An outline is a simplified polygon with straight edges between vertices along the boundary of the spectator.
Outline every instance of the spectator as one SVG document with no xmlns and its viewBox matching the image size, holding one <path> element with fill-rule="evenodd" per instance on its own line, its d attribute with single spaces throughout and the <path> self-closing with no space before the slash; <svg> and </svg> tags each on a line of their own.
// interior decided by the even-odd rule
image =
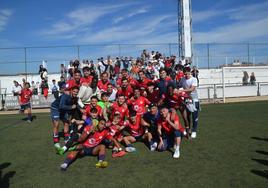
<svg viewBox="0 0 268 188">
<path fill-rule="evenodd" d="M 249 81 L 248 83 L 249 76 L 247 72 L 248 71 L 244 71 L 243 73 L 244 75 L 242 79 L 242 84 L 244 85 L 248 85 Z"/>
<path fill-rule="evenodd" d="M 47 80 L 48 78 L 48 73 L 46 68 L 45 67 L 44 69 L 42 65 L 40 65 L 39 73 L 41 78 L 41 80 Z"/>
<path fill-rule="evenodd" d="M 41 89 L 41 95 L 42 93 L 47 100 L 48 95 L 48 91 L 49 87 L 47 81 L 48 80 L 42 80 L 41 87 L 40 85 Z"/>
<path fill-rule="evenodd" d="M 32 81 L 31 84 L 31 88 L 33 95 L 38 95 L 38 90 L 36 85 L 34 81 Z"/>
<path fill-rule="evenodd" d="M 128 57 L 126 57 L 122 60 L 123 64 L 123 68 L 128 70 L 129 66 L 129 62 Z"/>
<path fill-rule="evenodd" d="M 141 54 L 141 58 L 143 62 L 147 61 L 149 59 L 149 55 L 147 51 L 146 52 L 145 48 Z"/>
<path fill-rule="evenodd" d="M 60 78 L 60 81 L 58 81 L 58 85 L 59 89 L 64 88 L 66 84 L 65 79 L 62 75 Z"/>
<path fill-rule="evenodd" d="M 39 65 L 39 72 L 37 73 L 41 74 L 42 73 L 44 68 L 43 65 Z"/>
<path fill-rule="evenodd" d="M 64 64 L 61 64 L 60 67 L 61 77 L 62 75 L 65 79 L 67 76 L 67 69 Z"/>
<path fill-rule="evenodd" d="M 73 67 L 74 62 L 72 61 L 70 61 L 68 67 L 67 66 L 68 74 L 68 79 L 71 79 L 73 77 L 74 69 L 74 65 Z"/>
<path fill-rule="evenodd" d="M 37 81 L 36 84 L 37 96 L 40 92 L 39 88 L 41 87 L 40 84 L 41 83 Z"/>
<path fill-rule="evenodd" d="M 250 84 L 252 85 L 256 85 L 256 78 L 254 72 L 252 72 L 250 76 Z"/>
<path fill-rule="evenodd" d="M 98 63 L 97 68 L 98 66 L 99 75 L 103 74 L 102 73 L 107 71 L 108 70 L 108 66 L 109 66 L 108 62 L 103 60 L 103 58 L 102 56 L 99 60 L 98 58 Z"/>
<path fill-rule="evenodd" d="M 51 91 L 53 95 L 54 95 L 59 92 L 59 89 L 56 83 L 56 81 L 54 78 L 52 81 Z"/>
<path fill-rule="evenodd" d="M 22 80 L 22 87 L 25 87 L 26 81 L 26 79 L 24 77 Z"/>
<path fill-rule="evenodd" d="M 198 83 L 199 86 L 199 77 L 198 79 L 199 72 L 196 66 L 193 66 L 193 68 L 191 72 L 192 76 L 196 78 Z"/>
<path fill-rule="evenodd" d="M 22 90 L 22 86 L 15 80 L 13 81 L 14 85 L 12 89 L 12 92 L 14 96 L 18 96 L 19 95 L 21 90 Z"/>
</svg>

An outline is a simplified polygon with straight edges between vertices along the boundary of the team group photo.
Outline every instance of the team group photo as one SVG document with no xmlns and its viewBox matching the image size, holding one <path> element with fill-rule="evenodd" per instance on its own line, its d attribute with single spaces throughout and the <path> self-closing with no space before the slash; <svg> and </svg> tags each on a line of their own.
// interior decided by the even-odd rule
<svg viewBox="0 0 268 188">
<path fill-rule="evenodd" d="M 80 0 L 75 2 L 63 1 L 4 1 L 0 7 L 0 147 L 0 187 L 124 187 L 266 187 L 268 178 L 268 131 L 267 127 L 268 83 L 268 36 L 266 32 L 268 26 L 267 13 L 268 4 L 265 0 L 253 1 L 204 1 L 184 0 L 92 1 Z"/>
</svg>

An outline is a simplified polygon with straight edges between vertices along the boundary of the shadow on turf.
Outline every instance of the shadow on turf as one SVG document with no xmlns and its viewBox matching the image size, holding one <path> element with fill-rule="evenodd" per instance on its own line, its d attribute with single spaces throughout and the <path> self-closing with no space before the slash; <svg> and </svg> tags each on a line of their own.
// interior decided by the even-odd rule
<svg viewBox="0 0 268 188">
<path fill-rule="evenodd" d="M 252 158 L 252 160 L 264 165 L 268 166 L 268 160 L 260 159 L 256 159 Z"/>
<path fill-rule="evenodd" d="M 256 154 L 257 153 L 265 155 L 268 155 L 268 152 L 260 150 L 256 150 Z"/>
<path fill-rule="evenodd" d="M 268 139 L 266 138 L 255 137 L 251 137 L 251 139 L 259 140 L 268 142 Z"/>
<path fill-rule="evenodd" d="M 268 171 L 266 170 L 263 171 L 259 170 L 250 170 L 252 171 L 250 172 L 254 174 L 268 179 Z"/>
<path fill-rule="evenodd" d="M 20 120 L 27 121 L 28 119 L 28 117 L 25 117 Z M 32 121 L 36 119 L 36 116 L 34 114 L 32 117 Z"/>
<path fill-rule="evenodd" d="M 8 188 L 10 183 L 9 184 L 10 178 L 11 178 L 17 173 L 14 171 L 7 172 L 6 174 L 2 174 L 2 170 L 5 168 L 6 168 L 12 164 L 10 163 L 9 163 L 5 162 L 7 163 L 2 163 L 0 166 L 0 187 L 3 188 Z"/>
</svg>

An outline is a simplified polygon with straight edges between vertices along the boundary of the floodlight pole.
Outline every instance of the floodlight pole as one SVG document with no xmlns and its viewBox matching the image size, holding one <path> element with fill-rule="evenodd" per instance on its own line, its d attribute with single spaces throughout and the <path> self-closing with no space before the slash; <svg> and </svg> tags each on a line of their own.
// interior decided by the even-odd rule
<svg viewBox="0 0 268 188">
<path fill-rule="evenodd" d="M 179 57 L 181 58 L 183 55 L 186 59 L 191 60 L 193 55 L 192 52 L 192 23 L 191 4 L 191 0 L 179 0 L 177 1 L 178 9 L 178 45 Z"/>
</svg>

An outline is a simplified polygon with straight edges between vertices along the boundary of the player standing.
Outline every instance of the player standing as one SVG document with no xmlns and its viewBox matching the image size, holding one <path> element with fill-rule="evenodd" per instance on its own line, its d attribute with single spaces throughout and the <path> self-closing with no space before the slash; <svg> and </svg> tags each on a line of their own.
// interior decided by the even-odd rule
<svg viewBox="0 0 268 188">
<path fill-rule="evenodd" d="M 21 90 L 19 96 L 20 94 L 20 99 L 21 111 L 24 112 L 25 112 L 26 109 L 27 111 L 27 122 L 31 123 L 32 121 L 31 104 L 30 100 L 31 100 L 32 95 L 32 91 L 31 91 L 29 82 L 26 82 L 24 85 L 23 89 Z"/>
</svg>

